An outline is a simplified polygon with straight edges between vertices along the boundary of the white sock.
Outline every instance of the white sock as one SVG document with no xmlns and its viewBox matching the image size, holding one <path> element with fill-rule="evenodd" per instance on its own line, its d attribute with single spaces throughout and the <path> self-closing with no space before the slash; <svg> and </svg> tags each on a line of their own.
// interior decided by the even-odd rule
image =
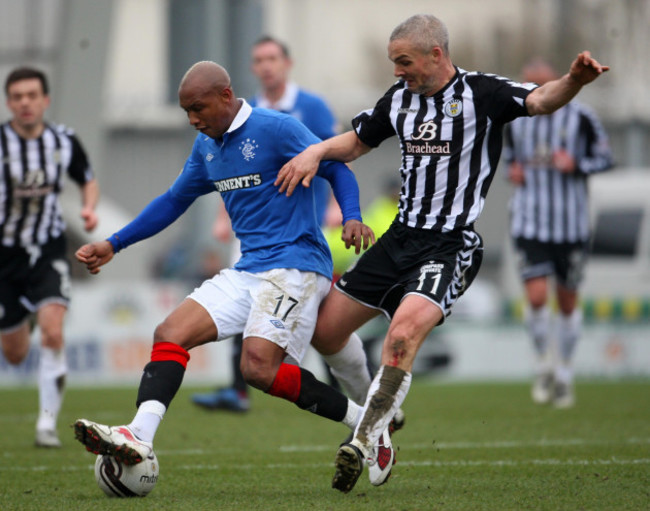
<svg viewBox="0 0 650 511">
<path fill-rule="evenodd" d="M 562 384 L 571 385 L 573 380 L 573 371 L 570 365 L 564 363 L 560 363 L 556 368 L 554 374 L 555 381 Z"/>
<path fill-rule="evenodd" d="M 153 442 L 154 437 L 166 411 L 166 407 L 163 403 L 153 400 L 142 402 L 133 420 L 128 426 L 138 439 L 147 442 Z"/>
<path fill-rule="evenodd" d="M 550 307 L 545 305 L 537 309 L 527 308 L 525 315 L 525 323 L 530 336 L 531 336 L 537 356 L 537 373 L 542 373 L 549 372 L 552 367 L 552 355 L 549 341 L 551 326 L 550 327 L 551 317 Z"/>
<path fill-rule="evenodd" d="M 323 355 L 324 359 L 330 367 L 332 372 L 348 395 L 352 400 L 359 404 L 365 401 L 371 381 L 371 376 L 367 366 L 367 359 L 361 338 L 355 333 L 353 333 L 344 347 L 338 353 L 330 355 Z"/>
<path fill-rule="evenodd" d="M 362 407 L 353 401 L 348 398 L 348 408 L 342 422 L 352 430 L 355 430 L 361 418 Z"/>
<path fill-rule="evenodd" d="M 576 345 L 581 332 L 582 322 L 582 313 L 580 309 L 576 308 L 570 315 L 559 315 L 557 329 L 558 327 L 559 353 L 562 363 L 568 365 L 572 360 Z"/>
<path fill-rule="evenodd" d="M 36 426 L 36 430 L 55 430 L 58 416 L 62 403 L 63 399 L 65 380 L 67 369 L 65 354 L 63 349 L 56 350 L 48 347 L 41 347 L 40 351 L 38 384 L 39 392 L 39 414 Z"/>
<path fill-rule="evenodd" d="M 367 451 L 378 442 L 379 438 L 403 403 L 409 390 L 412 378 L 412 374 L 395 367 L 382 365 L 377 373 L 371 384 L 363 410 L 363 414 L 355 431 L 354 439 Z"/>
</svg>

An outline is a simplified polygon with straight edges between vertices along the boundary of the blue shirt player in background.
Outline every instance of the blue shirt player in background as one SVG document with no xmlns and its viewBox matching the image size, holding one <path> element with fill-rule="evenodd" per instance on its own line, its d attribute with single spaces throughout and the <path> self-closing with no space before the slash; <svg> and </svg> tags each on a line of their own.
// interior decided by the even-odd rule
<svg viewBox="0 0 650 511">
<path fill-rule="evenodd" d="M 161 231 L 184 213 L 197 197 L 216 191 L 220 192 L 241 246 L 242 257 L 233 269 L 227 269 L 200 285 L 155 329 L 151 361 L 145 366 L 137 397 L 137 413 L 129 425 L 111 427 L 80 418 L 74 425 L 76 438 L 95 454 L 110 454 L 126 465 L 142 462 L 152 451 L 154 435 L 181 383 L 193 347 L 227 338 L 243 330 L 242 372 L 250 385 L 335 421 L 339 421 L 354 429 L 361 407 L 302 368 L 283 362 L 287 353 L 299 363 L 312 337 L 320 302 L 329 291 L 332 272 L 331 255 L 317 220 L 313 190 L 306 188 L 287 198 L 273 184 L 281 166 L 318 139 L 303 124 L 286 114 L 255 108 L 235 96 L 226 69 L 213 62 L 198 62 L 187 71 L 179 86 L 179 101 L 193 127 L 201 132 L 180 175 L 166 192 L 152 201 L 133 221 L 108 239 L 82 246 L 75 255 L 94 275 L 122 249 Z M 373 232 L 360 221 L 358 187 L 352 172 L 343 163 L 323 162 L 318 173 L 329 181 L 343 212 L 343 240 L 358 251 L 374 241 Z"/>
<path fill-rule="evenodd" d="M 263 36 L 253 45 L 251 55 L 251 70 L 259 81 L 261 89 L 250 101 L 251 106 L 271 109 L 287 113 L 300 121 L 313 133 L 322 140 L 335 136 L 339 130 L 334 115 L 325 101 L 319 96 L 303 89 L 289 79 L 289 75 L 293 64 L 288 47 L 282 42 L 270 36 Z M 325 214 L 330 197 L 330 187 L 326 179 L 317 179 L 312 183 L 316 197 L 317 211 L 319 223 L 323 226 Z"/>
</svg>

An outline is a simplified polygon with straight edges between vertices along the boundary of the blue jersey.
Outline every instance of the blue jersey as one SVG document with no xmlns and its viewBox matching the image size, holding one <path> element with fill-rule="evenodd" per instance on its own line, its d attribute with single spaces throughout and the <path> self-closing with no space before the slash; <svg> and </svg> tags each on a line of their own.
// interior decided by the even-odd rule
<svg viewBox="0 0 650 511">
<path fill-rule="evenodd" d="M 241 258 L 234 268 L 242 271 L 259 272 L 277 268 L 293 268 L 303 271 L 312 271 L 331 278 L 332 264 L 330 252 L 318 222 L 313 189 L 297 186 L 291 198 L 279 192 L 274 183 L 280 168 L 293 157 L 318 140 L 306 127 L 291 116 L 266 109 L 253 108 L 243 101 L 242 107 L 221 140 L 216 140 L 201 134 L 197 136 L 192 151 L 181 173 L 168 191 L 174 199 L 184 203 L 190 202 L 201 195 L 216 191 L 220 192 L 231 221 L 233 230 L 241 243 Z M 344 212 L 344 220 L 360 217 L 358 210 L 358 187 L 350 185 L 351 170 L 339 162 L 322 162 L 318 175 L 327 179 L 331 184 Z"/>
<path fill-rule="evenodd" d="M 322 140 L 333 137 L 336 133 L 336 119 L 327 104 L 321 97 L 300 88 L 294 83 L 288 83 L 283 97 L 273 105 L 260 94 L 250 99 L 250 104 L 254 107 L 269 108 L 286 113 L 299 120 L 313 133 Z M 323 225 L 330 195 L 330 186 L 324 179 L 313 179 L 312 184 L 316 198 L 318 222 Z"/>
</svg>

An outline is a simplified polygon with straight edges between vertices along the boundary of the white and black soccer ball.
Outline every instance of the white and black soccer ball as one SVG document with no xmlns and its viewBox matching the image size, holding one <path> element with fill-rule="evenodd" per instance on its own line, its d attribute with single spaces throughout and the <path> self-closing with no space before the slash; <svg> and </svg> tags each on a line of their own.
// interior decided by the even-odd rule
<svg viewBox="0 0 650 511">
<path fill-rule="evenodd" d="M 96 460 L 95 467 L 95 477 L 98 485 L 108 497 L 143 497 L 150 493 L 157 483 L 159 472 L 159 464 L 156 456 L 153 451 L 144 461 L 134 465 L 125 465 L 119 462 L 113 457 L 109 455 L 99 455 Z"/>
</svg>

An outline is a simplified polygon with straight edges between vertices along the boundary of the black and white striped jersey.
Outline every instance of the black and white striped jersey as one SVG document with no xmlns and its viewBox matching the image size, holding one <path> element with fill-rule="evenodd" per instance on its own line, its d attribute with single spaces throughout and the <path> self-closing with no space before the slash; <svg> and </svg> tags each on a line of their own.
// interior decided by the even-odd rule
<svg viewBox="0 0 650 511">
<path fill-rule="evenodd" d="M 47 124 L 41 136 L 35 139 L 22 139 L 12 128 L 8 121 L 0 126 L 0 246 L 13 247 L 27 247 L 44 244 L 49 240 L 59 237 L 66 229 L 58 196 L 63 189 L 65 174 L 81 186 L 94 177 L 85 152 L 79 141 L 72 131 L 64 127 Z"/>
<path fill-rule="evenodd" d="M 554 243 L 585 241 L 589 239 L 590 229 L 587 178 L 591 174 L 607 170 L 614 164 L 607 135 L 598 119 L 590 109 L 576 102 L 572 102 L 552 114 L 518 119 L 507 125 L 505 132 L 504 161 L 509 162 L 517 161 L 524 167 L 524 184 L 516 187 L 510 205 L 510 230 L 512 236 Z M 577 169 L 572 173 L 563 173 L 552 166 L 552 155 L 559 150 L 565 150 L 576 160 Z"/>
<path fill-rule="evenodd" d="M 501 153 L 503 125 L 516 117 L 528 115 L 524 102 L 527 96 L 537 85 L 521 84 L 499 76 L 467 71 L 457 68 L 455 76 L 442 90 L 430 97 L 410 92 L 402 79 L 395 83 L 377 103 L 373 109 L 362 112 L 353 119 L 352 124 L 360 140 L 369 147 L 376 147 L 384 140 L 395 135 L 399 137 L 401 149 L 401 165 L 400 170 L 402 185 L 399 203 L 399 221 L 411 227 L 443 231 L 448 231 L 473 224 L 480 214 Z"/>
</svg>

